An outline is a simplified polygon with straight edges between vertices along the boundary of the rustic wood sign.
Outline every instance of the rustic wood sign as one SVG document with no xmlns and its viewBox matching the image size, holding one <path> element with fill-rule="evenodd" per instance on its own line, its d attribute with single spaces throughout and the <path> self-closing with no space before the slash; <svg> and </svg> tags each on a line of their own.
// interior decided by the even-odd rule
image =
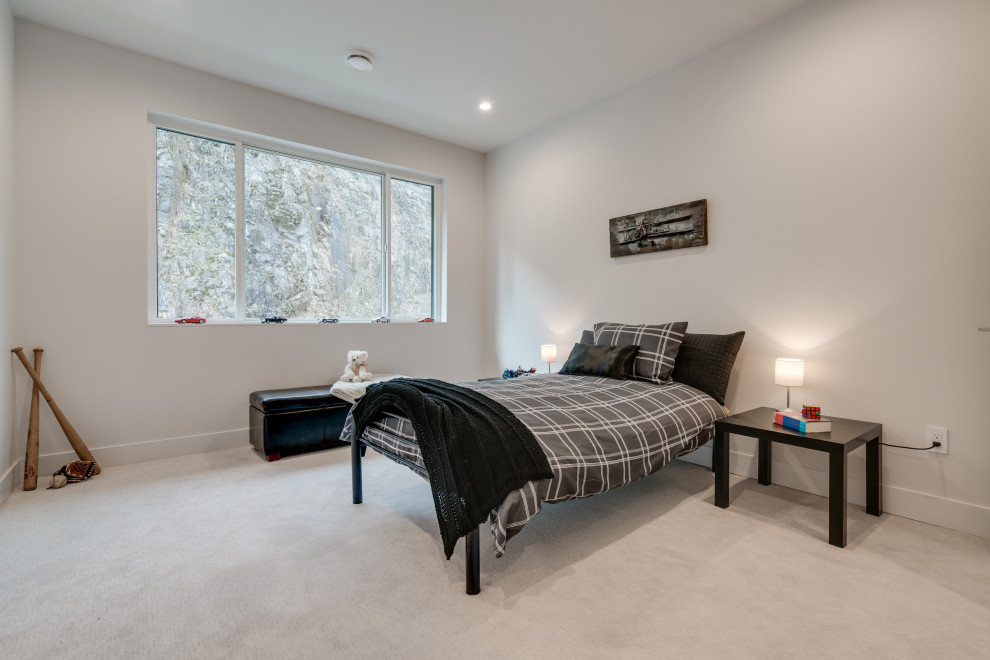
<svg viewBox="0 0 990 660">
<path fill-rule="evenodd" d="M 703 246 L 708 244 L 707 227 L 707 199 L 696 201 L 615 218 L 609 220 L 610 248 L 611 257 L 616 257 L 689 247 Z"/>
</svg>

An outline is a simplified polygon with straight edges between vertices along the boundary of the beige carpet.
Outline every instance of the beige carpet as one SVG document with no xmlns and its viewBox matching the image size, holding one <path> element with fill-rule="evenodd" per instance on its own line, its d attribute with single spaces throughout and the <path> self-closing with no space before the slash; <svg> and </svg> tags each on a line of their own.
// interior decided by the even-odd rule
<svg viewBox="0 0 990 660">
<path fill-rule="evenodd" d="M 874 658 L 990 658 L 990 541 L 891 516 L 876 518 L 850 506 L 847 549 L 828 546 L 826 500 L 808 494 L 734 477 L 730 509 L 714 508 L 711 472 L 679 461 L 655 476 L 609 494 L 549 507 L 510 543 L 506 557 L 494 560 L 487 537 L 483 546 L 481 595 L 463 594 L 463 544 L 450 562 L 444 562 L 428 485 L 410 472 L 376 455 L 365 460 L 365 504 L 351 505 L 349 455 L 346 448 L 266 464 L 245 448 L 109 469 L 91 481 L 57 490 L 16 491 L 0 510 L 0 656 L 7 658 L 509 658 Z"/>
</svg>

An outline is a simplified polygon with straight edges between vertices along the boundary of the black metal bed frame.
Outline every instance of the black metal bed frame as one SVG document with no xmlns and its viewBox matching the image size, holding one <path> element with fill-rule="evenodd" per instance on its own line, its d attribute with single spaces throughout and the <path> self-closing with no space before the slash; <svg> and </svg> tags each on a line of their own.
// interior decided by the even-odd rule
<svg viewBox="0 0 990 660">
<path fill-rule="evenodd" d="M 354 504 L 359 504 L 363 502 L 361 459 L 366 453 L 366 447 L 370 446 L 379 453 L 411 469 L 418 474 L 422 475 L 423 471 L 421 467 L 389 451 L 374 445 L 370 445 L 352 437 L 351 444 L 352 489 Z M 480 542 L 479 529 L 475 528 L 469 532 L 465 538 L 465 592 L 469 595 L 475 595 L 481 592 L 480 577 Z"/>
</svg>

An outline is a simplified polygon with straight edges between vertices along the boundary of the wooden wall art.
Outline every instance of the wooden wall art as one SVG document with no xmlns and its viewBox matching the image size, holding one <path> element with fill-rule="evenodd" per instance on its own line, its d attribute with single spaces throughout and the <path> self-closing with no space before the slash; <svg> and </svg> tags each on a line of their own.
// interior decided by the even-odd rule
<svg viewBox="0 0 990 660">
<path fill-rule="evenodd" d="M 707 245 L 707 199 L 696 201 L 609 219 L 610 252 L 613 257 Z"/>
</svg>

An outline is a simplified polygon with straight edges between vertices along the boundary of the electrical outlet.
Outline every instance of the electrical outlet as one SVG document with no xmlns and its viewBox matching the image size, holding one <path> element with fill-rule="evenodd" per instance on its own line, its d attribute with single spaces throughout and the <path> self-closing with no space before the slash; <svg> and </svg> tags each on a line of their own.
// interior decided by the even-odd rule
<svg viewBox="0 0 990 660">
<path fill-rule="evenodd" d="M 939 446 L 927 450 L 933 453 L 946 454 L 948 453 L 947 447 L 948 431 L 945 427 L 928 426 L 926 429 L 926 440 L 928 445 L 938 442 Z"/>
</svg>

